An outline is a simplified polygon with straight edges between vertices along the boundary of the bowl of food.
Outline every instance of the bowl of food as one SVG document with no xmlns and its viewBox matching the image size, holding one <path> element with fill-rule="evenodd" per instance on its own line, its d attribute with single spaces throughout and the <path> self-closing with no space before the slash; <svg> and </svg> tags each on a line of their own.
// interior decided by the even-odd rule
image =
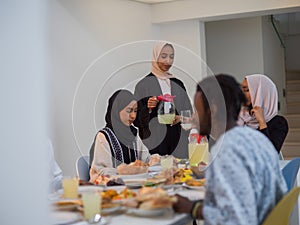
<svg viewBox="0 0 300 225">
<path fill-rule="evenodd" d="M 197 165 L 199 166 L 191 166 L 190 168 L 193 173 L 193 174 L 197 179 L 201 179 L 205 177 L 205 172 L 207 168 L 207 164 L 203 162 L 201 162 Z"/>
</svg>

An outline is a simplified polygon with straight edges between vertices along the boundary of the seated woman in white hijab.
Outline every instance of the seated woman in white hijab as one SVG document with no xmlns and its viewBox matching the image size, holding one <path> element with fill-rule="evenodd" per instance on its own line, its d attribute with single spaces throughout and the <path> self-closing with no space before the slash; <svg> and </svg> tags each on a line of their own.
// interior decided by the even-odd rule
<svg viewBox="0 0 300 225">
<path fill-rule="evenodd" d="M 242 89 L 247 99 L 247 105 L 241 111 L 238 122 L 239 125 L 244 125 L 249 126 L 260 131 L 268 137 L 273 144 L 275 148 L 279 153 L 289 130 L 287 120 L 282 116 L 278 115 L 278 96 L 276 87 L 272 80 L 266 76 L 261 74 L 247 75 L 242 82 Z"/>
</svg>

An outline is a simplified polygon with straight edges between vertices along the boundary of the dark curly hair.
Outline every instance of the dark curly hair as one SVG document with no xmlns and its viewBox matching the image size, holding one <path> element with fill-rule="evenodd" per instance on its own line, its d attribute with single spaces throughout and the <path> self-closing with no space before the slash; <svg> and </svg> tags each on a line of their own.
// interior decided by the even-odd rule
<svg viewBox="0 0 300 225">
<path fill-rule="evenodd" d="M 235 121 L 237 120 L 242 104 L 246 104 L 246 98 L 240 87 L 240 85 L 235 78 L 229 75 L 223 74 L 219 74 L 217 75 L 208 77 L 198 83 L 197 88 L 197 92 L 202 92 L 204 106 L 206 111 L 208 108 L 211 112 L 210 107 L 209 108 L 210 103 L 214 103 L 218 105 L 218 111 L 219 117 L 223 112 L 223 118 L 226 112 L 226 120 L 228 121 L 233 119 Z"/>
</svg>

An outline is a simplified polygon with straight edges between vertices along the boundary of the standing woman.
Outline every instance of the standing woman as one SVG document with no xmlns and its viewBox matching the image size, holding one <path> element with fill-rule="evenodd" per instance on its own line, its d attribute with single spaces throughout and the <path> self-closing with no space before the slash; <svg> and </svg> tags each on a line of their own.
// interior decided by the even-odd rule
<svg viewBox="0 0 300 225">
<path fill-rule="evenodd" d="M 138 82 L 135 88 L 135 95 L 138 100 L 138 110 L 137 117 L 135 124 L 140 129 L 140 137 L 142 138 L 143 142 L 148 148 L 151 154 L 157 153 L 161 155 L 172 154 L 177 157 L 186 158 L 188 157 L 188 153 L 187 149 L 188 143 L 188 137 L 189 131 L 186 131 L 181 128 L 179 115 L 181 110 L 193 110 L 183 82 L 176 78 L 169 71 L 174 61 L 174 47 L 169 43 L 160 41 L 156 43 L 153 50 L 152 65 L 151 73 Z M 157 113 L 159 102 L 156 96 L 170 94 L 177 97 L 174 98 L 174 103 L 176 110 L 176 115 L 172 125 L 168 125 L 158 123 Z"/>
<path fill-rule="evenodd" d="M 264 75 L 261 74 L 247 75 L 242 82 L 242 89 L 247 99 L 246 107 L 241 112 L 239 116 L 238 125 L 244 125 L 249 126 L 260 131 L 268 137 L 273 144 L 275 148 L 279 153 L 289 130 L 287 120 L 282 116 L 278 115 L 278 96 L 276 86 L 271 79 Z"/>
<path fill-rule="evenodd" d="M 121 164 L 124 163 L 128 164 L 137 160 L 140 160 L 152 164 L 159 162 L 160 159 L 158 155 L 152 156 L 149 154 L 148 150 L 137 135 L 138 131 L 132 124 L 136 117 L 137 107 L 137 102 L 132 93 L 126 90 L 118 90 L 110 97 L 105 118 L 106 126 L 97 133 L 90 151 L 90 181 L 93 182 L 101 175 L 113 175 L 117 173 L 116 167 Z"/>
</svg>

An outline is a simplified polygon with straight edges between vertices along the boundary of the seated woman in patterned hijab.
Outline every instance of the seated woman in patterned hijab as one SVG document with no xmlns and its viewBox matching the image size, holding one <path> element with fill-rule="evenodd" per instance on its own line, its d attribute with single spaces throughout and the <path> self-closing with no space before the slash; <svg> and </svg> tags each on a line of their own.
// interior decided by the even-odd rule
<svg viewBox="0 0 300 225">
<path fill-rule="evenodd" d="M 152 164 L 158 163 L 160 159 L 158 155 L 150 155 L 148 149 L 143 144 L 138 135 L 138 130 L 132 125 L 136 117 L 137 107 L 137 102 L 133 94 L 127 90 L 118 90 L 110 97 L 105 118 L 106 124 L 104 128 L 98 132 L 90 151 L 90 181 L 93 182 L 100 175 L 111 175 L 116 174 L 116 167 L 123 163 L 129 164 L 138 160 Z"/>
</svg>

